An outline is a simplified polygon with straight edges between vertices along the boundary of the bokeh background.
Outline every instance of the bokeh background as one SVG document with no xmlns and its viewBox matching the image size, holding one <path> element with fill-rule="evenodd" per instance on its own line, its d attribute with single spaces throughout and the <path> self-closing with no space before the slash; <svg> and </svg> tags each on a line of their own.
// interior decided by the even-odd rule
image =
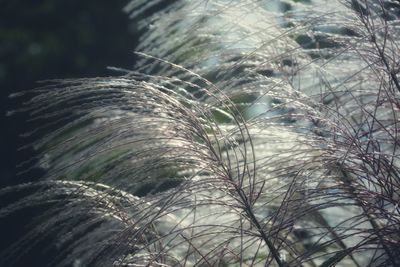
<svg viewBox="0 0 400 267">
<path fill-rule="evenodd" d="M 7 97 L 12 93 L 31 89 L 39 85 L 35 82 L 46 79 L 106 76 L 117 74 L 106 67 L 113 66 L 125 68 L 131 68 L 134 63 L 134 56 L 132 52 L 137 42 L 137 35 L 136 26 L 122 10 L 128 0 L 101 1 L 97 0 L 0 0 L 0 123 L 1 127 L 0 132 L 0 185 L 2 186 L 19 182 L 15 175 L 17 162 L 28 157 L 29 150 L 17 151 L 17 149 L 27 141 L 18 135 L 25 131 L 24 124 L 25 118 L 19 115 L 7 116 L 5 112 L 18 108 L 20 101 Z"/>
</svg>

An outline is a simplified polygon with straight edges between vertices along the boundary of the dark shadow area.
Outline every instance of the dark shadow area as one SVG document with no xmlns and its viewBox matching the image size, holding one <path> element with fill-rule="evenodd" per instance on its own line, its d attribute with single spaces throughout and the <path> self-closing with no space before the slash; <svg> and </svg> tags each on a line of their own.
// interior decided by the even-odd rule
<svg viewBox="0 0 400 267">
<path fill-rule="evenodd" d="M 0 4 L 0 84 L 1 91 L 0 100 L 1 137 L 0 148 L 1 152 L 0 175 L 1 179 L 0 187 L 21 182 L 28 181 L 32 178 L 26 176 L 36 176 L 34 171 L 16 178 L 16 164 L 22 160 L 30 157 L 32 152 L 29 148 L 17 152 L 17 148 L 30 141 L 29 138 L 17 137 L 20 133 L 33 130 L 35 123 L 25 124 L 26 118 L 21 115 L 5 116 L 6 112 L 20 107 L 21 99 L 9 99 L 9 94 L 31 89 L 38 86 L 37 81 L 50 79 L 115 75 L 116 73 L 108 70 L 106 66 L 116 66 L 124 68 L 131 68 L 135 59 L 132 53 L 137 41 L 136 26 L 121 10 L 128 0 L 106 1 L 97 1 L 91 0 L 85 1 L 71 0 L 67 1 L 55 0 L 18 0 L 8 1 L 2 0 Z"/>
</svg>

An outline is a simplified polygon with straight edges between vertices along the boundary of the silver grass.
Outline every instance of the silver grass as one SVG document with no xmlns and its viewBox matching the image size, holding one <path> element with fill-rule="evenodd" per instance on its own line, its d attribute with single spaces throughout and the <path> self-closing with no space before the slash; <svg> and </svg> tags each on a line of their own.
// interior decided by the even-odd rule
<svg viewBox="0 0 400 267">
<path fill-rule="evenodd" d="M 125 9 L 141 26 L 142 35 L 136 53 L 139 59 L 132 70 L 121 70 L 122 76 L 98 78 L 52 81 L 30 93 L 30 98 L 18 112 L 29 113 L 32 120 L 41 127 L 25 134 L 37 139 L 32 145 L 39 154 L 36 166 L 46 171 L 38 181 L 1 189 L 0 198 L 16 195 L 0 209 L 0 219 L 30 208 L 37 211 L 26 224 L 26 233 L 1 253 L 0 265 L 17 267 L 25 253 L 44 245 L 42 252 L 56 247 L 44 261 L 47 266 L 377 266 L 400 266 L 400 198 L 398 116 L 400 107 L 399 58 L 400 3 L 388 0 L 232 1 L 225 0 L 197 1 L 181 0 L 172 2 L 160 10 L 163 1 L 133 0 Z M 21 173 L 30 173 L 29 161 L 20 164 Z"/>
</svg>

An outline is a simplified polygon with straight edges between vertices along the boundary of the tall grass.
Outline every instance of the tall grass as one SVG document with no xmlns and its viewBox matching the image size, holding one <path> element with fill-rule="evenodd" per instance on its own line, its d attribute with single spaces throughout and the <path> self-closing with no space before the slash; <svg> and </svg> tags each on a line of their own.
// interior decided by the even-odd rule
<svg viewBox="0 0 400 267">
<path fill-rule="evenodd" d="M 0 196 L 4 204 L 0 211 L 0 219 L 9 220 L 21 214 L 29 214 L 23 233 L 1 252 L 0 263 L 5 266 L 18 266 L 33 258 L 40 259 L 43 266 L 367 266 L 400 266 L 400 243 L 399 113 L 400 105 L 399 58 L 399 29 L 400 3 L 391 0 L 313 1 L 260 1 L 250 0 L 174 1 L 159 11 L 162 1 L 133 0 L 125 10 L 140 22 L 142 35 L 137 52 L 138 60 L 134 70 L 119 70 L 122 75 L 115 77 L 51 81 L 28 94 L 29 99 L 19 111 L 30 113 L 32 124 L 41 126 L 25 134 L 36 140 L 32 145 L 38 153 L 36 166 L 46 171 L 44 176 L 27 183 L 1 189 Z M 20 164 L 21 173 L 30 173 L 29 161 Z"/>
</svg>

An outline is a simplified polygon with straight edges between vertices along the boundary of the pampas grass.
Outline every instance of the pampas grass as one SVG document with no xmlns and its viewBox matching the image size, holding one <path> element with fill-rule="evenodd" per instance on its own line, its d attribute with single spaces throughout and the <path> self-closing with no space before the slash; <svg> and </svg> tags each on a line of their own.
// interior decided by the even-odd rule
<svg viewBox="0 0 400 267">
<path fill-rule="evenodd" d="M 122 75 L 113 77 L 51 81 L 29 93 L 29 99 L 18 112 L 30 113 L 31 121 L 41 126 L 25 134 L 36 140 L 32 145 L 38 153 L 36 166 L 45 170 L 45 175 L 34 181 L 2 189 L 0 195 L 5 201 L 0 211 L 0 217 L 6 219 L 29 210 L 34 211 L 20 236 L 1 253 L 0 261 L 3 266 L 17 266 L 28 260 L 32 253 L 39 253 L 43 266 L 373 266 L 400 266 L 400 213 L 399 204 L 400 188 L 398 148 L 399 84 L 399 3 L 395 1 L 365 0 L 341 1 L 225 1 L 174 1 L 161 10 L 162 1 L 133 0 L 125 9 L 140 25 L 142 34 L 137 51 L 138 60 L 133 70 L 118 70 Z M 20 163 L 21 173 L 29 173 L 29 162 Z"/>
</svg>

